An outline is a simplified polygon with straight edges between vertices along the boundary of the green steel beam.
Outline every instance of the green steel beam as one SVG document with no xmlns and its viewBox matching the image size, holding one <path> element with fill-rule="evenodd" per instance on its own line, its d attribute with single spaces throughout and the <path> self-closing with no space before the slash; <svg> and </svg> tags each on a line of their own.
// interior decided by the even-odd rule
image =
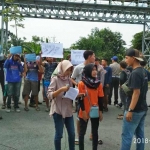
<svg viewBox="0 0 150 150">
<path fill-rule="evenodd" d="M 82 3 L 78 1 L 70 2 L 69 0 L 64 1 L 42 0 L 34 0 L 36 1 L 30 0 L 16 0 L 15 3 L 19 8 L 22 15 L 22 16 L 30 18 L 37 18 L 54 19 L 67 20 L 82 21 L 103 22 L 123 23 L 136 24 L 144 24 L 144 22 L 150 22 L 150 9 L 149 7 L 145 7 L 139 6 L 138 7 L 134 6 L 128 6 L 103 4 L 91 3 L 85 3 L 85 1 Z M 0 15 L 2 15 L 2 13 L 0 10 Z M 5 5 L 9 6 L 9 3 Z"/>
</svg>

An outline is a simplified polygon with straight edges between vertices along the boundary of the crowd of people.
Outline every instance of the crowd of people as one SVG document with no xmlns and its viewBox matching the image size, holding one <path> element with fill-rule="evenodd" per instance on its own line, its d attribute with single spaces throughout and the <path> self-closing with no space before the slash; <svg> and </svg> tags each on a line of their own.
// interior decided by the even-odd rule
<svg viewBox="0 0 150 150">
<path fill-rule="evenodd" d="M 6 109 L 7 114 L 13 109 L 11 105 L 13 100 L 14 104 L 13 107 L 16 112 L 20 112 L 18 103 L 21 96 L 24 100 L 24 111 L 29 111 L 29 107 L 35 107 L 36 111 L 40 111 L 38 96 L 39 95 L 41 80 L 42 80 L 43 89 L 42 90 L 43 98 L 46 103 L 46 107 L 45 111 L 50 113 L 53 118 L 55 127 L 55 135 L 54 140 L 55 150 L 61 150 L 61 139 L 63 135 L 63 129 L 65 124 L 68 135 L 69 150 L 75 150 L 75 144 L 79 145 L 79 150 L 84 150 L 84 137 L 87 129 L 88 121 L 89 119 L 91 122 L 91 133 L 90 138 L 92 141 L 92 150 L 97 150 L 98 144 L 103 144 L 103 142 L 98 135 L 99 121 L 103 121 L 103 112 L 109 111 L 109 105 L 113 104 L 118 107 L 123 108 L 123 112 L 117 116 L 117 119 L 123 120 L 122 135 L 122 141 L 120 150 L 130 150 L 132 139 L 135 133 L 136 138 L 144 139 L 144 123 L 147 110 L 146 96 L 148 89 L 148 82 L 150 79 L 150 73 L 143 67 L 146 65 L 146 61 L 140 52 L 135 49 L 131 48 L 126 51 L 125 58 L 119 64 L 117 55 L 110 58 L 112 62 L 109 66 L 109 60 L 106 58 L 100 59 L 95 57 L 94 51 L 86 50 L 83 55 L 85 61 L 79 65 L 73 66 L 69 58 L 58 63 L 54 62 L 53 58 L 47 57 L 43 60 L 41 56 L 37 56 L 35 62 L 27 62 L 25 58 L 21 59 L 20 54 L 9 54 L 6 60 L 0 60 L 0 71 L 1 75 L 0 80 L 2 88 L 3 98 L 3 102 L 2 109 Z M 73 115 L 73 102 L 64 96 L 64 93 L 68 91 L 70 87 L 78 88 L 79 92 L 75 102 L 75 111 L 77 114 L 76 125 L 77 129 L 76 138 L 75 140 L 75 131 Z M 144 150 L 144 144 L 143 142 L 137 143 L 138 145 L 137 150 Z M 24 81 L 22 94 L 20 90 L 22 83 L 23 79 Z M 114 102 L 112 98 L 113 90 L 114 92 Z M 118 95 L 120 95 L 120 103 L 118 97 Z M 31 101 L 28 103 L 28 98 Z"/>
</svg>

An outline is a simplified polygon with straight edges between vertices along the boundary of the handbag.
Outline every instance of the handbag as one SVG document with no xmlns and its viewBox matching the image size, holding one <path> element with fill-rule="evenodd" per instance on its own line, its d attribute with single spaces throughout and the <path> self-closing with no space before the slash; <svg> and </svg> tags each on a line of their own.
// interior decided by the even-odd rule
<svg viewBox="0 0 150 150">
<path fill-rule="evenodd" d="M 96 105 L 92 105 L 90 99 L 89 95 L 88 94 L 86 86 L 85 85 L 86 95 L 87 95 L 90 106 L 91 106 L 89 114 L 90 118 L 99 118 L 99 107 Z"/>
<path fill-rule="evenodd" d="M 121 87 L 124 92 L 127 96 L 132 96 L 133 92 L 134 91 L 130 88 L 129 88 L 127 84 L 128 84 L 128 79 Z"/>
</svg>

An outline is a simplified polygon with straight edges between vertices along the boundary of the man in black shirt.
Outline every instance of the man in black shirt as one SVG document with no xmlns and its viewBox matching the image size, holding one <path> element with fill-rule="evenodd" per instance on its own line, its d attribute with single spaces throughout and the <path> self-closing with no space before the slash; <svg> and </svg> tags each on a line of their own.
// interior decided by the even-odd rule
<svg viewBox="0 0 150 150">
<path fill-rule="evenodd" d="M 146 74 L 143 68 L 141 67 L 140 62 L 144 60 L 140 57 L 140 55 L 139 51 L 131 48 L 126 51 L 126 63 L 133 68 L 132 72 L 128 80 L 128 82 L 127 84 L 130 89 L 132 92 L 132 94 L 131 95 L 127 95 L 126 104 L 126 110 L 124 114 L 122 134 L 122 141 L 121 150 L 130 150 L 132 142 L 132 139 L 135 133 L 135 139 L 137 146 L 137 150 L 144 150 L 144 145 L 145 141 L 144 134 L 144 126 L 145 118 L 147 110 L 146 96 L 147 90 L 147 80 L 145 80 Z"/>
</svg>

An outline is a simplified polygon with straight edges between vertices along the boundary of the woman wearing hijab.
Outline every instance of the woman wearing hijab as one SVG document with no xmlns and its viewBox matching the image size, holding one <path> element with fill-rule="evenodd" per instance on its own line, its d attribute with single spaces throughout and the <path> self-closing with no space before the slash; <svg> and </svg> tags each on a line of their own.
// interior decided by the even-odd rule
<svg viewBox="0 0 150 150">
<path fill-rule="evenodd" d="M 51 82 L 48 88 L 47 96 L 49 100 L 52 100 L 51 106 L 50 115 L 53 116 L 55 127 L 55 136 L 54 140 L 55 150 L 61 150 L 61 140 L 63 133 L 64 124 L 65 124 L 68 134 L 68 136 L 69 150 L 75 150 L 74 139 L 75 141 L 75 133 L 73 116 L 72 109 L 72 102 L 71 100 L 67 98 L 63 98 L 64 94 L 69 88 L 70 87 L 72 87 L 72 83 L 70 79 L 70 76 L 73 70 L 73 65 L 67 60 L 63 60 L 63 61 L 59 63 L 57 67 L 51 77 Z"/>
<path fill-rule="evenodd" d="M 78 85 L 79 93 L 85 93 L 85 97 L 82 99 L 80 99 L 80 108 L 81 106 L 79 113 L 80 124 L 79 143 L 79 150 L 84 150 L 84 136 L 86 132 L 88 122 L 89 118 L 90 118 L 91 122 L 93 139 L 92 140 L 92 150 L 97 150 L 98 140 L 98 133 L 99 121 L 102 121 L 103 117 L 102 115 L 103 103 L 103 96 L 104 96 L 103 92 L 103 88 L 101 82 L 100 84 L 100 80 L 97 80 L 97 69 L 96 65 L 92 64 L 89 64 L 85 66 L 83 70 L 82 79 L 79 83 Z M 95 118 L 91 118 L 89 117 L 90 107 L 94 105 L 99 106 L 99 117 Z"/>
</svg>

